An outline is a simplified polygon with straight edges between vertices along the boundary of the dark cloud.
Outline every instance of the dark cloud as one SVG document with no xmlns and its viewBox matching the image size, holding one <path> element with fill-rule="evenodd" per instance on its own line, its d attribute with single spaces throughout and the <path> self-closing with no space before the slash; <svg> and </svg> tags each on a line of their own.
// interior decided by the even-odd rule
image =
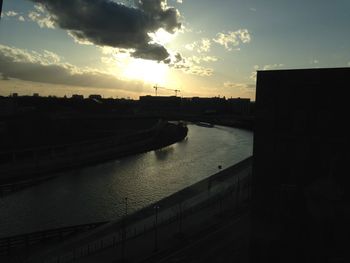
<svg viewBox="0 0 350 263">
<path fill-rule="evenodd" d="M 56 54 L 47 51 L 42 54 L 37 53 L 2 45 L 0 43 L 0 73 L 7 78 L 14 78 L 27 81 L 74 86 L 80 86 L 100 88 L 106 88 L 116 90 L 120 89 L 130 91 L 138 91 L 143 89 L 142 84 L 135 82 L 127 82 L 118 79 L 114 76 L 106 73 L 91 69 L 80 70 L 74 66 L 70 64 L 60 62 Z"/>
<path fill-rule="evenodd" d="M 133 54 L 134 57 L 152 60 L 163 61 L 168 61 L 169 54 L 167 50 L 162 46 L 157 44 L 149 44 L 149 45 L 142 48 L 137 49 Z"/>
<path fill-rule="evenodd" d="M 77 40 L 92 42 L 97 45 L 121 48 L 134 49 L 133 56 L 146 59 L 161 61 L 167 59 L 169 55 L 168 51 L 162 46 L 152 43 L 152 40 L 148 34 L 162 28 L 171 33 L 173 33 L 182 26 L 178 20 L 180 15 L 175 8 L 166 6 L 166 0 L 138 0 L 135 7 L 130 7 L 108 0 L 30 0 L 33 2 L 43 5 L 50 15 L 56 26 L 69 31 Z"/>
</svg>

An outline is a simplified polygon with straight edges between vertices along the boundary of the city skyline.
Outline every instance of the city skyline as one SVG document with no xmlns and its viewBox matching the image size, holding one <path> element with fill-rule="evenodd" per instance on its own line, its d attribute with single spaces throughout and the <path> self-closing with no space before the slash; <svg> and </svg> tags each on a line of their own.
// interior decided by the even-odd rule
<svg viewBox="0 0 350 263">
<path fill-rule="evenodd" d="M 2 18 L 0 24 L 0 49 L 1 95 L 8 95 L 14 92 L 31 95 L 36 92 L 44 95 L 70 96 L 74 94 L 100 94 L 106 97 L 127 97 L 136 98 L 146 94 L 154 95 L 154 85 L 181 90 L 180 96 L 188 97 L 195 96 L 211 97 L 218 96 L 255 98 L 255 84 L 256 70 L 331 67 L 345 67 L 350 65 L 349 44 L 350 36 L 346 33 L 350 23 L 348 14 L 350 3 L 344 0 L 330 1 L 270 1 L 262 3 L 256 0 L 214 1 L 168 0 L 132 1 L 82 0 L 72 1 L 29 0 L 4 1 Z M 172 91 L 158 90 L 159 95 L 174 95 Z"/>
</svg>

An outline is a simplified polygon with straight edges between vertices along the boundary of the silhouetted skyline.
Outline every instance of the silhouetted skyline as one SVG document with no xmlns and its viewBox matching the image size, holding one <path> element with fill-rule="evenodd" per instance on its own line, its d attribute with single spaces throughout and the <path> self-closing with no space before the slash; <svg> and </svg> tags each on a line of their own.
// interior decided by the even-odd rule
<svg viewBox="0 0 350 263">
<path fill-rule="evenodd" d="M 102 93 L 105 97 L 113 96 L 137 98 L 141 95 L 153 94 L 152 87 L 156 84 L 172 89 L 180 89 L 185 97 L 199 96 L 208 97 L 218 96 L 235 97 L 248 97 L 254 101 L 256 70 L 321 67 L 343 67 L 349 65 L 350 60 L 348 47 L 350 19 L 348 13 L 350 3 L 346 0 L 328 1 L 323 0 L 301 1 L 274 1 L 262 2 L 257 0 L 245 1 L 241 0 L 231 1 L 178 1 L 174 0 L 150 1 L 145 4 L 134 5 L 135 1 L 78 1 L 90 12 L 82 13 L 82 8 L 74 5 L 74 1 L 67 1 L 62 5 L 57 5 L 62 1 L 11 0 L 4 2 L 3 16 L 0 25 L 0 69 L 11 81 L 1 81 L 2 90 L 22 93 L 28 91 L 62 96 L 80 93 Z M 159 93 L 166 96 L 171 93 L 164 90 Z M 161 20 L 145 18 L 158 16 Z M 43 3 L 46 8 L 37 3 Z"/>
</svg>

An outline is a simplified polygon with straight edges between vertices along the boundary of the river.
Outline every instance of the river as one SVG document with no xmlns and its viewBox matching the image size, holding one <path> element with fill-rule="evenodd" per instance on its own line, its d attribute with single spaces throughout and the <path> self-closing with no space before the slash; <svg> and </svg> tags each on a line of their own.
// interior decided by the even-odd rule
<svg viewBox="0 0 350 263">
<path fill-rule="evenodd" d="M 4 197 L 0 198 L 0 237 L 8 236 L 48 229 L 92 222 L 114 220 L 120 218 L 125 210 L 125 197 L 128 197 L 128 209 L 129 213 L 144 207 L 176 192 L 217 172 L 219 164 L 224 169 L 244 159 L 252 154 L 253 134 L 249 131 L 219 126 L 212 128 L 201 127 L 193 124 L 189 124 L 188 136 L 185 140 L 162 149 L 115 160 L 89 167 L 81 168 L 66 172 L 45 182 Z"/>
</svg>

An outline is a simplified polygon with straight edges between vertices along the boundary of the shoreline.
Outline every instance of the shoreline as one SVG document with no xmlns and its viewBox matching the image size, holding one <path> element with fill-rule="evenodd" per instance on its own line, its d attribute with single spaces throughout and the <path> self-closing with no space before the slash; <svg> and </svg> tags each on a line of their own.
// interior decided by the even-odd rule
<svg viewBox="0 0 350 263">
<path fill-rule="evenodd" d="M 49 160 L 38 169 L 37 164 L 33 159 L 29 166 L 31 170 L 24 166 L 16 170 L 17 176 L 13 177 L 9 176 L 1 178 L 0 191 L 0 196 L 14 192 L 57 176 L 59 173 L 76 168 L 86 167 L 98 164 L 110 160 L 127 157 L 132 155 L 139 154 L 163 148 L 185 139 L 187 135 L 188 128 L 180 124 L 176 125 L 167 122 L 162 124 L 162 126 L 148 131 L 140 132 L 136 135 L 132 135 L 120 142 L 115 143 L 113 139 L 107 142 L 108 143 L 107 147 L 105 141 L 103 146 L 102 144 L 98 145 L 101 149 L 92 153 L 85 149 L 79 149 L 79 152 L 75 151 L 66 154 L 63 159 Z M 17 175 L 22 173 L 26 173 L 23 175 Z"/>
</svg>

